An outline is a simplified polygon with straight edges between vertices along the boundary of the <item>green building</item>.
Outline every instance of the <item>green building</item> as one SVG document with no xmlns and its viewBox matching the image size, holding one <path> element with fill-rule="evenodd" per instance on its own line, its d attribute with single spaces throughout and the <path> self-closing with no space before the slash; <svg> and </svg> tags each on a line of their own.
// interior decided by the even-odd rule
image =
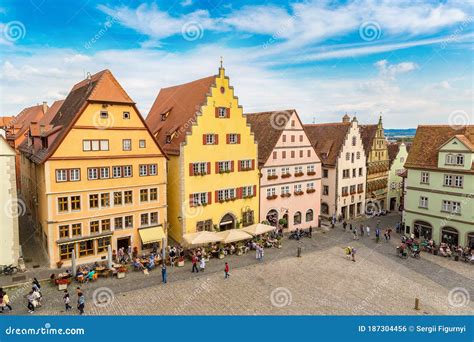
<svg viewBox="0 0 474 342">
<path fill-rule="evenodd" d="M 474 125 L 457 128 L 444 125 L 418 126 L 415 138 L 406 162 L 404 166 L 407 170 L 405 204 L 403 219 L 405 226 L 405 232 L 421 238 L 433 239 L 436 243 L 445 242 L 464 246 L 469 245 L 474 249 Z"/>
<path fill-rule="evenodd" d="M 404 165 L 406 161 L 411 144 L 406 145 L 405 143 L 391 143 L 387 145 L 389 160 L 388 188 L 387 197 L 387 208 L 391 211 L 398 211 L 402 209 L 404 189 L 403 190 L 404 180 L 402 176 L 405 172 Z"/>
</svg>

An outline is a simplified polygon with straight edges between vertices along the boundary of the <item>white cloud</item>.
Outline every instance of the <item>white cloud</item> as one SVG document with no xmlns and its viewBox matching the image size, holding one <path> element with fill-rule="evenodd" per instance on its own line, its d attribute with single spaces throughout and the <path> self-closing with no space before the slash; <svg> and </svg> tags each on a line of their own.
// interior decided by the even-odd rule
<svg viewBox="0 0 474 342">
<path fill-rule="evenodd" d="M 384 122 L 387 127 L 400 127 L 415 126 L 420 123 L 441 123 L 446 121 L 449 113 L 460 108 L 468 112 L 471 107 L 472 90 L 469 86 L 469 80 L 464 80 L 454 89 L 441 92 L 428 89 L 419 92 L 400 86 L 396 77 L 385 77 L 384 73 L 396 75 L 411 71 L 415 76 L 416 68 L 413 62 L 394 63 L 380 62 L 373 69 L 373 78 L 368 75 L 336 78 L 322 77 L 312 69 L 305 70 L 303 77 L 289 69 L 284 72 L 272 69 L 254 60 L 246 49 L 232 49 L 219 45 L 207 45 L 185 53 L 169 53 L 162 51 L 142 49 L 130 50 L 110 50 L 98 52 L 85 59 L 73 51 L 60 49 L 43 49 L 6 59 L 0 67 L 0 91 L 3 97 L 1 111 L 5 115 L 16 114 L 24 107 L 46 100 L 50 102 L 64 97 L 75 83 L 83 79 L 85 71 L 93 73 L 108 67 L 130 95 L 137 103 L 143 115 L 147 114 L 160 88 L 191 81 L 217 72 L 220 55 L 226 56 L 224 65 L 237 95 L 246 112 L 287 108 L 296 108 L 305 122 L 312 122 L 314 116 L 317 122 L 339 121 L 342 114 L 356 112 L 361 123 L 376 122 L 378 113 L 384 112 Z"/>
<path fill-rule="evenodd" d="M 181 6 L 185 7 L 189 6 L 193 4 L 193 0 L 182 0 L 180 3 Z"/>
<path fill-rule="evenodd" d="M 401 74 L 409 72 L 414 70 L 418 67 L 416 63 L 410 62 L 403 62 L 396 64 L 390 64 L 386 59 L 375 62 L 374 65 L 379 70 L 379 74 L 383 77 L 394 78 L 397 74 Z"/>
</svg>

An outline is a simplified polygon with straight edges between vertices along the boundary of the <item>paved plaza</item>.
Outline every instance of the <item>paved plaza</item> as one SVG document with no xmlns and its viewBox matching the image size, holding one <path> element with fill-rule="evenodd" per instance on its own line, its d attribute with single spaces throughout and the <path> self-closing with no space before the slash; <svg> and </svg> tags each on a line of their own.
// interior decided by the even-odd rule
<svg viewBox="0 0 474 342">
<path fill-rule="evenodd" d="M 314 233 L 312 239 L 305 238 L 299 242 L 284 238 L 284 249 L 266 249 L 264 262 L 258 262 L 253 252 L 243 256 L 231 256 L 221 260 L 210 260 L 204 273 L 192 274 L 190 261 L 184 268 L 168 268 L 168 284 L 162 285 L 160 270 L 155 270 L 147 276 L 140 272 L 130 272 L 125 279 L 103 279 L 81 286 L 86 295 L 86 314 L 103 315 L 284 315 L 308 314 L 371 315 L 383 314 L 406 315 L 435 315 L 474 314 L 474 266 L 422 252 L 421 259 L 400 259 L 396 254 L 395 246 L 399 241 L 398 235 L 392 236 L 392 241 L 376 243 L 373 237 L 362 236 L 359 241 L 353 241 L 352 234 L 339 227 L 327 231 Z M 44 304 L 34 315 L 64 314 L 61 291 L 45 282 L 43 288 Z M 29 286 L 9 289 L 15 314 L 27 314 L 24 296 Z M 348 245 L 355 247 L 357 251 L 355 264 L 343 256 L 343 248 Z M 400 216 L 393 215 L 382 218 L 382 226 L 395 224 Z M 230 279 L 224 279 L 224 261 L 230 262 L 231 274 Z M 73 303 L 77 299 L 74 284 L 69 287 Z M 421 310 L 414 310 L 415 298 L 420 298 Z M 299 245 L 303 251 L 301 259 L 296 257 L 296 250 Z M 372 233 L 376 219 L 371 219 Z M 70 314 L 78 314 L 74 309 Z"/>
</svg>

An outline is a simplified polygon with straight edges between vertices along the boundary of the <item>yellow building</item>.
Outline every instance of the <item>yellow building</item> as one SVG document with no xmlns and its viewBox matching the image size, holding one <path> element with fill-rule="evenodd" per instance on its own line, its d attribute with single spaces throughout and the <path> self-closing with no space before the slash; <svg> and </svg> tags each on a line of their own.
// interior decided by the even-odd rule
<svg viewBox="0 0 474 342">
<path fill-rule="evenodd" d="M 161 89 L 147 118 L 148 125 L 169 157 L 168 182 L 168 219 L 170 223 L 169 235 L 175 240 L 181 242 L 185 234 L 201 231 L 218 231 L 242 227 L 258 222 L 259 218 L 259 177 L 257 165 L 257 144 L 243 114 L 243 111 L 221 65 L 218 75 L 212 76 L 177 86 Z"/>
<path fill-rule="evenodd" d="M 367 173 L 366 196 L 366 201 L 369 203 L 373 203 L 377 210 L 387 209 L 387 205 L 386 200 L 388 189 L 389 161 L 387 142 L 385 138 L 382 121 L 382 117 L 380 115 L 378 125 L 361 125 L 360 129 L 362 140 L 367 158 Z"/>
<path fill-rule="evenodd" d="M 135 104 L 120 85 L 109 70 L 104 70 L 82 81 L 75 85 L 48 125 L 34 124 L 30 126 L 28 138 L 20 147 L 23 155 L 21 166 L 24 177 L 28 177 L 33 185 L 29 194 L 32 198 L 27 203 L 34 202 L 37 207 L 35 219 L 52 266 L 59 261 L 69 266 L 74 249 L 78 264 L 104 260 L 107 254 L 107 247 L 110 243 L 113 249 L 131 246 L 140 250 L 150 248 L 150 243 L 160 241 L 166 235 L 162 228 L 166 226 L 167 209 L 166 204 L 166 158 L 145 123 Z"/>
</svg>

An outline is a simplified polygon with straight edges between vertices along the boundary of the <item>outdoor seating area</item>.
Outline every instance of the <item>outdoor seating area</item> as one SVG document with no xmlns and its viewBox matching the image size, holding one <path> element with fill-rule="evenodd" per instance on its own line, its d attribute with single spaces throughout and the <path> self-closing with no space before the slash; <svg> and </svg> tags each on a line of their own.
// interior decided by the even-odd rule
<svg viewBox="0 0 474 342">
<path fill-rule="evenodd" d="M 438 245 L 433 239 L 426 239 L 419 243 L 417 239 L 411 238 L 406 238 L 405 242 L 408 247 L 413 246 L 419 245 L 422 251 L 435 255 L 450 258 L 455 261 L 459 261 L 459 260 L 473 264 L 474 264 L 474 249 L 468 246 L 464 247 L 460 245 L 456 245 L 450 244 L 443 242 Z"/>
</svg>

